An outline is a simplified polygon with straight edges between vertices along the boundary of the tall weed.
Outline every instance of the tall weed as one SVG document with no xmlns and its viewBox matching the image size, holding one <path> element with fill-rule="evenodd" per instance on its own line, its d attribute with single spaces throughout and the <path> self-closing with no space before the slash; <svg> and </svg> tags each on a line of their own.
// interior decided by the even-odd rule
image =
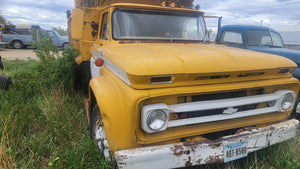
<svg viewBox="0 0 300 169">
<path fill-rule="evenodd" d="M 6 70 L 13 80 L 13 84 L 7 92 L 0 91 L 0 122 L 5 125 L 0 125 L 1 140 L 0 141 L 0 168 L 111 168 L 110 163 L 106 163 L 103 159 L 96 146 L 95 142 L 90 139 L 87 120 L 85 116 L 82 100 L 82 96 L 76 93 L 73 89 L 73 79 L 72 72 L 74 59 L 77 55 L 78 51 L 70 48 L 62 52 L 51 47 L 43 46 L 44 41 L 40 41 L 41 48 L 36 48 L 40 61 L 36 61 L 32 60 L 26 61 L 17 60 L 4 62 Z M 46 39 L 45 43 L 50 43 Z"/>
<path fill-rule="evenodd" d="M 65 89 L 72 89 L 74 81 L 73 73 L 74 69 L 74 63 L 75 57 L 77 57 L 79 53 L 77 49 L 71 48 L 67 48 L 63 51 L 60 51 L 58 47 L 53 44 L 51 37 L 40 34 L 40 40 L 32 45 L 36 47 L 35 51 L 36 55 L 40 60 L 35 67 L 35 71 L 38 72 L 39 77 L 39 81 L 44 88 L 50 88 L 59 84 L 62 83 Z"/>
</svg>

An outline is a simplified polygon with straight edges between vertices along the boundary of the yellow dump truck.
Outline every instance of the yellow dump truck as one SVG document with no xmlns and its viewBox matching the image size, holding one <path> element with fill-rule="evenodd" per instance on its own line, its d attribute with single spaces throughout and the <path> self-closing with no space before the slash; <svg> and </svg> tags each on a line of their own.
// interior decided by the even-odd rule
<svg viewBox="0 0 300 169">
<path fill-rule="evenodd" d="M 89 72 L 81 77 L 89 80 L 89 99 L 85 100 L 85 105 L 90 126 L 91 136 L 97 140 L 99 148 L 107 160 L 114 159 L 119 168 L 140 169 L 144 168 L 155 169 L 173 168 L 206 164 L 227 162 L 245 157 L 250 153 L 277 143 L 282 142 L 294 137 L 299 126 L 299 121 L 289 117 L 299 90 L 299 82 L 291 76 L 296 67 L 295 63 L 285 58 L 268 54 L 238 49 L 207 43 L 207 32 L 203 12 L 193 5 L 193 0 L 171 0 L 167 1 L 157 0 L 75 0 L 76 7 L 69 15 L 70 37 L 72 45 L 81 52 L 75 62 Z"/>
</svg>

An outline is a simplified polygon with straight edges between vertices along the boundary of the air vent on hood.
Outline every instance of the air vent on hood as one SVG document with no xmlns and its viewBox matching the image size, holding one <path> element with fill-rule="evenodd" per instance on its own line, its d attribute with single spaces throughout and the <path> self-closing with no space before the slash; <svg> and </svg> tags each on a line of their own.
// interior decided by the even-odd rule
<svg viewBox="0 0 300 169">
<path fill-rule="evenodd" d="M 217 79 L 224 79 L 230 77 L 230 75 L 217 75 L 215 76 L 200 76 L 195 79 L 196 80 L 202 80 Z"/>
</svg>

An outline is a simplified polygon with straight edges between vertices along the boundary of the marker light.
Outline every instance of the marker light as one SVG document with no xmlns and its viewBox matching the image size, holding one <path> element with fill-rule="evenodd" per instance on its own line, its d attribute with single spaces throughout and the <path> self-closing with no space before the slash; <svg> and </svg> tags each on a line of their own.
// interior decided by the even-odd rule
<svg viewBox="0 0 300 169">
<path fill-rule="evenodd" d="M 175 8 L 175 6 L 176 6 L 174 2 L 170 4 L 170 7 Z"/>
<path fill-rule="evenodd" d="M 95 60 L 95 64 L 98 68 L 99 67 L 103 66 L 104 62 L 104 60 L 100 58 L 99 58 Z"/>
</svg>

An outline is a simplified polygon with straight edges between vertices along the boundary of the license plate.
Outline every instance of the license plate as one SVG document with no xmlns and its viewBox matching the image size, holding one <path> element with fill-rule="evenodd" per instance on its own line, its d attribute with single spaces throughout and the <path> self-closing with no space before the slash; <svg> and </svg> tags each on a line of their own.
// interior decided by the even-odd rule
<svg viewBox="0 0 300 169">
<path fill-rule="evenodd" d="M 223 153 L 224 155 L 224 161 L 225 163 L 231 161 L 239 159 L 247 156 L 247 147 L 248 141 L 244 141 L 242 142 L 241 142 L 233 144 L 226 145 L 223 147 L 224 151 Z"/>
</svg>

